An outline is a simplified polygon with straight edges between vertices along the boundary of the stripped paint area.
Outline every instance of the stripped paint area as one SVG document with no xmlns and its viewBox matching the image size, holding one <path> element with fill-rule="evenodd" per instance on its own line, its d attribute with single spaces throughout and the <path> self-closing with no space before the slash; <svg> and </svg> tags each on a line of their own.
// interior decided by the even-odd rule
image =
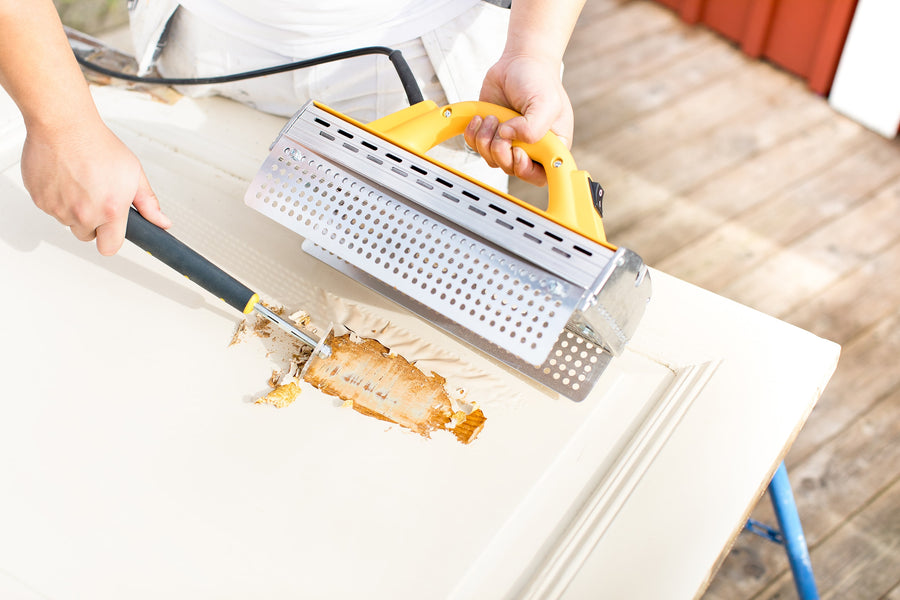
<svg viewBox="0 0 900 600">
<path fill-rule="evenodd" d="M 338 397 L 362 414 L 401 425 L 425 437 L 430 437 L 431 432 L 438 430 L 451 431 L 460 442 L 467 444 L 474 440 L 484 427 L 486 419 L 480 408 L 467 413 L 462 410 L 456 410 L 445 388 L 446 379 L 434 373 L 427 375 L 400 355 L 394 354 L 377 340 L 360 338 L 350 333 L 328 340 L 332 352 L 329 358 L 313 357 L 307 365 L 303 379 L 324 393 Z"/>
<path fill-rule="evenodd" d="M 270 391 L 256 399 L 254 403 L 286 408 L 295 402 L 302 392 L 304 381 L 326 394 L 341 398 L 343 406 L 352 408 L 363 415 L 399 425 L 427 438 L 435 431 L 448 431 L 464 444 L 472 442 L 484 428 L 486 417 L 481 409 L 465 400 L 466 391 L 454 385 L 449 393 L 446 379 L 430 369 L 428 375 L 418 366 L 374 339 L 361 337 L 352 332 L 335 336 L 330 334 L 327 341 L 332 351 L 330 358 L 310 357 L 310 349 L 271 325 L 267 319 L 254 315 L 243 321 L 238 327 L 230 344 L 242 343 L 250 336 L 262 342 L 270 359 L 277 365 L 267 383 Z M 303 328 L 310 325 L 308 316 L 304 313 L 294 313 L 288 318 Z M 284 314 L 284 308 L 272 308 L 277 314 Z"/>
</svg>

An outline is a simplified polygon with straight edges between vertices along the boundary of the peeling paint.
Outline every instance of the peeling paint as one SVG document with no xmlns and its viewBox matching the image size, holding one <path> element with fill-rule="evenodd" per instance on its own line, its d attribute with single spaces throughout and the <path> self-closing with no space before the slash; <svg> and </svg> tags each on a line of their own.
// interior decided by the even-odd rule
<svg viewBox="0 0 900 600">
<path fill-rule="evenodd" d="M 402 426 L 427 438 L 435 431 L 442 430 L 452 433 L 460 442 L 467 444 L 474 440 L 484 428 L 486 417 L 476 402 L 466 402 L 467 389 L 456 386 L 448 386 L 445 378 L 433 371 L 425 372 L 418 362 L 413 362 L 374 339 L 361 336 L 342 327 L 343 335 L 331 335 L 328 341 L 333 353 L 326 359 L 317 357 L 310 359 L 310 349 L 271 325 L 270 321 L 253 314 L 238 325 L 230 345 L 241 343 L 251 336 L 262 342 L 268 356 L 275 365 L 267 384 L 271 390 L 254 400 L 255 404 L 286 408 L 300 396 L 302 380 L 326 394 L 339 397 L 342 407 L 351 408 L 363 415 Z M 291 314 L 290 319 L 301 325 L 309 326 L 309 318 L 303 311 Z M 269 306 L 275 313 L 284 314 L 286 310 Z M 301 380 L 301 373 L 305 366 L 306 371 Z"/>
<path fill-rule="evenodd" d="M 389 349 L 374 339 L 357 338 L 350 334 L 330 338 L 331 356 L 327 358 L 313 357 L 306 368 L 304 380 L 324 393 L 341 398 L 345 403 L 352 402 L 352 408 L 362 414 L 401 425 L 425 437 L 430 437 L 431 432 L 438 430 L 451 431 L 461 443 L 469 444 L 483 429 L 486 419 L 482 411 L 477 409 L 468 414 L 462 411 L 455 411 L 445 388 L 445 379 L 432 371 L 429 376 L 400 355 L 391 353 Z"/>
</svg>

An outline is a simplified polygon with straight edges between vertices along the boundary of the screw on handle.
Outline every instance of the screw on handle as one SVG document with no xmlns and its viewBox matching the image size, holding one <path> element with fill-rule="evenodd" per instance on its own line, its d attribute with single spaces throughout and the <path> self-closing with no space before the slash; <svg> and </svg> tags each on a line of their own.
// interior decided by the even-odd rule
<svg viewBox="0 0 900 600">
<path fill-rule="evenodd" d="M 129 212 L 125 239 L 127 239 L 159 260 L 223 300 L 231 306 L 242 312 L 249 313 L 259 299 L 254 292 L 170 234 L 147 220 L 132 206 Z"/>
</svg>

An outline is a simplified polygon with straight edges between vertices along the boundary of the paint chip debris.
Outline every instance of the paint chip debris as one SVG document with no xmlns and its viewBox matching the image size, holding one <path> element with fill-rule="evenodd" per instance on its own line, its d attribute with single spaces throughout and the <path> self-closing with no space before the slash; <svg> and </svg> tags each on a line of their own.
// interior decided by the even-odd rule
<svg viewBox="0 0 900 600">
<path fill-rule="evenodd" d="M 293 381 L 286 384 L 276 386 L 274 389 L 264 396 L 256 400 L 254 404 L 265 404 L 273 406 L 277 408 L 285 408 L 294 402 L 302 391 L 298 383 Z"/>
</svg>

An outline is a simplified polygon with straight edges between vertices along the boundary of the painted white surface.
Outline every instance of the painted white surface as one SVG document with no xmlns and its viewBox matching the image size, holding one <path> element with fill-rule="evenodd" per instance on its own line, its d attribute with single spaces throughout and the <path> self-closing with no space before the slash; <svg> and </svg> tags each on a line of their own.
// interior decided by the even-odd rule
<svg viewBox="0 0 900 600">
<path fill-rule="evenodd" d="M 900 37 L 896 33 L 900 23 L 900 4 L 894 0 L 859 0 L 835 76 L 828 102 L 837 110 L 886 137 L 894 139 L 900 126 Z"/>
<path fill-rule="evenodd" d="M 12 293 L 0 295 L 0 366 L 4 388 L 0 403 L 0 533 L 0 573 L 27 591 L 56 600 L 83 598 L 462 598 L 579 597 L 580 592 L 632 598 L 691 598 L 833 370 L 838 351 L 836 345 L 654 271 L 654 297 L 630 351 L 612 364 L 589 399 L 579 404 L 548 396 L 299 251 L 300 238 L 242 205 L 243 192 L 283 121 L 215 98 L 166 106 L 120 91 L 101 88 L 95 92 L 105 118 L 142 159 L 155 190 L 177 224 L 174 233 L 254 288 L 290 306 L 325 310 L 323 290 L 390 316 L 392 327 L 413 331 L 479 370 L 490 371 L 502 385 L 479 398 L 489 420 L 480 438 L 467 447 L 442 434 L 429 440 L 345 409 L 307 386 L 297 404 L 279 411 L 248 402 L 264 389 L 271 367 L 260 344 L 227 346 L 239 317 L 229 308 L 129 244 L 114 258 L 104 258 L 33 207 L 21 185 L 16 164 L 0 174 L 0 268 Z"/>
</svg>

